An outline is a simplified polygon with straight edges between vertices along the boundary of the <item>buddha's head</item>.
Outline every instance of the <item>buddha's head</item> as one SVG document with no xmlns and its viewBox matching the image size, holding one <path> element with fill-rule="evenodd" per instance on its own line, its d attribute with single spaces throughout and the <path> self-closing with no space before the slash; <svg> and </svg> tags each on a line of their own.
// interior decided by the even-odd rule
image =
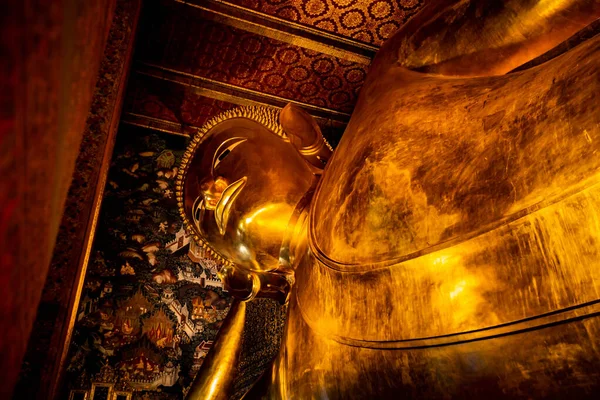
<svg viewBox="0 0 600 400">
<path fill-rule="evenodd" d="M 278 121 L 278 112 L 267 108 L 239 108 L 225 113 L 208 122 L 193 139 L 185 154 L 178 179 L 178 199 L 186 227 L 196 240 L 227 265 L 223 275 L 231 275 L 226 283 L 231 285 L 235 279 L 243 281 L 235 283 L 246 288 L 262 273 L 277 270 L 280 266 L 280 252 L 290 219 L 299 202 L 315 182 L 314 171 L 290 141 Z"/>
</svg>

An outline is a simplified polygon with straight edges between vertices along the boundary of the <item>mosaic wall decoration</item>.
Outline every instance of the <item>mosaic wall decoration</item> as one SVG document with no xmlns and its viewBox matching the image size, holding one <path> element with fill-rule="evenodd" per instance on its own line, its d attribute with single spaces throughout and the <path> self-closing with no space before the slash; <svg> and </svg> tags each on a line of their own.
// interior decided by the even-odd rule
<svg viewBox="0 0 600 400">
<path fill-rule="evenodd" d="M 423 6 L 424 0 L 226 0 L 226 2 L 253 9 L 261 12 L 344 36 L 353 38 L 359 41 L 379 46 Z"/>
<path fill-rule="evenodd" d="M 181 399 L 206 356 L 229 309 L 230 301 L 215 272 L 221 267 L 205 257 L 202 249 L 195 245 L 184 231 L 178 214 L 174 192 L 174 180 L 187 138 L 154 133 L 138 128 L 126 126 L 121 128 L 113 157 L 96 237 L 82 291 L 68 361 L 66 380 L 72 393 L 106 393 L 111 396 L 121 393 L 122 398 L 141 399 Z"/>
<path fill-rule="evenodd" d="M 146 38 L 138 44 L 137 57 L 143 61 L 197 76 L 289 99 L 344 112 L 351 112 L 368 71 L 366 66 L 295 46 L 218 23 L 199 19 L 193 15 L 178 14 L 166 8 L 164 13 L 155 12 L 156 16 L 147 18 L 140 36 Z"/>
</svg>

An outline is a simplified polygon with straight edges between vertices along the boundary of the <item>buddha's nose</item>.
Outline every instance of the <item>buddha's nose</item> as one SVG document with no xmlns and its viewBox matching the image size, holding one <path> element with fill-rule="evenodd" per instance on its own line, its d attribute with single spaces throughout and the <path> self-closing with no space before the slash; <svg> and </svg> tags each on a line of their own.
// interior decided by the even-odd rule
<svg viewBox="0 0 600 400">
<path fill-rule="evenodd" d="M 201 189 L 204 200 L 205 208 L 208 210 L 214 210 L 217 204 L 223 195 L 223 191 L 228 187 L 228 181 L 224 178 L 219 176 L 219 177 L 205 181 L 201 185 Z"/>
</svg>

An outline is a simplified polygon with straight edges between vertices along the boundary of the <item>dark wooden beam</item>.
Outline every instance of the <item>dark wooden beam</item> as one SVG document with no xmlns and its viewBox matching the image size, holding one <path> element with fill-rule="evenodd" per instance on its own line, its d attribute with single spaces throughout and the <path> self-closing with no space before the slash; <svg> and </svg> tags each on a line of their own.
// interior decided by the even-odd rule
<svg viewBox="0 0 600 400">
<path fill-rule="evenodd" d="M 332 56 L 365 65 L 369 65 L 378 49 L 378 47 L 367 44 L 342 36 L 249 9 L 221 0 L 171 0 L 169 1 L 197 11 L 204 18 L 267 37 Z"/>
<path fill-rule="evenodd" d="M 144 75 L 167 81 L 193 89 L 199 95 L 240 105 L 249 106 L 268 106 L 282 108 L 289 103 L 293 103 L 301 107 L 315 117 L 333 120 L 343 122 L 348 122 L 350 114 L 289 99 L 226 83 L 168 68 L 153 64 L 138 62 L 134 68 L 135 72 Z"/>
<path fill-rule="evenodd" d="M 126 112 L 122 115 L 121 122 L 126 124 L 144 128 L 173 135 L 190 137 L 199 129 L 196 127 L 187 126 L 183 124 L 138 114 L 129 112 Z"/>
</svg>

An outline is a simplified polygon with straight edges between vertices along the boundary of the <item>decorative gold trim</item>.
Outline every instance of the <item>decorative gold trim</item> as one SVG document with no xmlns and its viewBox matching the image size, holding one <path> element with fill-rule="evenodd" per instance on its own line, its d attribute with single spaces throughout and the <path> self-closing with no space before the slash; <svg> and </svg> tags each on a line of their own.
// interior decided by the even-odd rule
<svg viewBox="0 0 600 400">
<path fill-rule="evenodd" d="M 92 387 L 91 387 L 89 400 L 94 400 L 95 392 L 96 388 L 103 387 L 108 387 L 108 394 L 107 398 L 112 400 L 113 390 L 114 384 L 110 383 L 92 383 Z"/>
<path fill-rule="evenodd" d="M 190 163 L 200 145 L 204 140 L 212 128 L 227 120 L 235 118 L 245 118 L 256 122 L 262 125 L 278 136 L 287 141 L 287 137 L 278 121 L 278 111 L 271 108 L 263 107 L 241 107 L 226 111 L 214 117 L 203 125 L 192 138 L 182 158 L 176 181 L 176 196 L 179 212 L 183 221 L 184 229 L 190 234 L 197 244 L 204 248 L 211 257 L 223 264 L 233 266 L 228 260 L 211 247 L 209 243 L 199 236 L 192 227 L 192 223 L 187 217 L 184 209 L 183 186 Z"/>
<path fill-rule="evenodd" d="M 282 108 L 290 102 L 302 108 L 315 117 L 319 117 L 347 123 L 351 115 L 347 113 L 294 100 L 218 81 L 177 70 L 150 63 L 142 62 L 138 62 L 135 66 L 135 73 L 170 82 L 194 89 L 196 93 L 202 96 L 245 106 L 264 106 Z"/>
<path fill-rule="evenodd" d="M 132 394 L 131 392 L 123 391 L 114 391 L 113 394 L 112 400 L 119 400 L 118 397 L 119 396 L 125 396 L 126 400 L 131 400 L 132 398 Z"/>
<path fill-rule="evenodd" d="M 69 400 L 76 400 L 75 395 L 76 394 L 83 394 L 83 400 L 88 400 L 88 391 L 86 390 L 71 390 L 69 396 Z"/>
<path fill-rule="evenodd" d="M 121 122 L 130 125 L 144 128 L 177 136 L 180 136 L 188 138 L 194 136 L 199 128 L 195 126 L 188 126 L 178 123 L 161 119 L 130 112 L 125 112 L 121 118 Z M 328 149 L 330 149 L 333 153 L 333 148 L 329 142 L 323 137 L 323 140 Z M 280 109 L 273 107 L 278 113 Z M 267 108 L 271 106 L 263 106 Z"/>
<path fill-rule="evenodd" d="M 174 2 L 191 7 L 201 12 L 205 18 L 253 33 L 342 59 L 369 66 L 378 48 L 378 47 L 318 29 L 290 21 L 220 0 L 206 0 L 198 1 L 174 0 Z"/>
</svg>

